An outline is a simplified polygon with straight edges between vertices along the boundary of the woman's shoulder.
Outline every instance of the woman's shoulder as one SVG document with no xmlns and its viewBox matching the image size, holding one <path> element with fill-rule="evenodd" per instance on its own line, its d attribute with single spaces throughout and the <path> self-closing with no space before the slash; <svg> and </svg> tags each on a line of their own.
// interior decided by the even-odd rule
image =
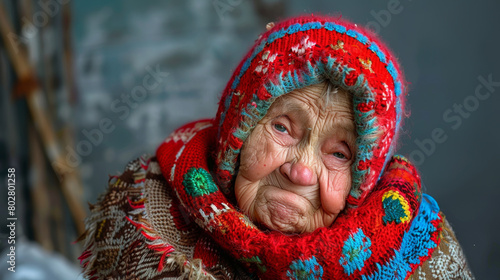
<svg viewBox="0 0 500 280">
<path fill-rule="evenodd" d="M 86 220 L 87 232 L 80 238 L 84 243 L 84 250 L 80 258 L 84 275 L 89 278 L 108 279 L 121 278 L 126 274 L 127 278 L 140 279 L 159 279 L 185 277 L 193 277 L 197 279 L 232 279 L 243 272 L 209 238 L 203 235 L 196 224 L 192 223 L 173 194 L 162 174 L 155 157 L 143 156 L 130 162 L 121 174 L 110 177 L 108 188 L 95 205 L 90 205 L 90 214 Z"/>
<path fill-rule="evenodd" d="M 474 277 L 468 266 L 466 258 L 460 245 L 450 224 L 442 212 L 439 213 L 443 218 L 441 223 L 437 226 L 442 227 L 439 245 L 433 252 L 431 257 L 420 266 L 412 275 L 409 279 L 474 279 Z"/>
</svg>

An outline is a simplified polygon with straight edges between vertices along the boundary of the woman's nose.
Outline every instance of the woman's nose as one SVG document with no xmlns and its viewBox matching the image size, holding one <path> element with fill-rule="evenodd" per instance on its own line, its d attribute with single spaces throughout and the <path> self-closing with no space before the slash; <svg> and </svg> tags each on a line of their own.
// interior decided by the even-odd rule
<svg viewBox="0 0 500 280">
<path fill-rule="evenodd" d="M 289 179 L 293 184 L 297 185 L 306 186 L 315 185 L 317 182 L 317 177 L 315 173 L 311 167 L 303 163 L 299 162 L 293 163 L 287 162 L 280 167 L 280 171 L 282 175 Z"/>
</svg>

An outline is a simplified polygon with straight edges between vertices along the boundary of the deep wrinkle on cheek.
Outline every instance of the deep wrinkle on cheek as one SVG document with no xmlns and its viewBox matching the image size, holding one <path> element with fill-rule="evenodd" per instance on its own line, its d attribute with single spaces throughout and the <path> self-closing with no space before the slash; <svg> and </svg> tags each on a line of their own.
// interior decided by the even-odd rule
<svg viewBox="0 0 500 280">
<path fill-rule="evenodd" d="M 333 170 L 328 172 L 330 177 L 332 177 L 330 181 L 331 182 L 332 190 L 337 192 L 340 191 L 350 188 L 351 178 L 351 171 L 350 164 L 349 166 L 345 166 L 341 167 L 336 170 Z"/>
<path fill-rule="evenodd" d="M 345 200 L 350 189 L 351 183 L 350 168 L 346 168 L 349 170 L 343 169 L 345 170 L 329 171 L 328 174 L 327 185 L 324 187 L 320 187 L 320 193 L 321 205 L 323 209 L 326 213 L 338 215 L 345 207 Z"/>
<path fill-rule="evenodd" d="M 241 181 L 244 177 L 240 177 L 238 178 L 239 182 L 237 182 L 240 187 L 236 188 L 235 190 L 235 194 L 237 199 L 238 205 L 241 210 L 247 214 L 249 215 L 248 210 L 251 206 L 255 198 L 255 190 L 251 188 L 248 187 L 248 185 Z"/>
</svg>

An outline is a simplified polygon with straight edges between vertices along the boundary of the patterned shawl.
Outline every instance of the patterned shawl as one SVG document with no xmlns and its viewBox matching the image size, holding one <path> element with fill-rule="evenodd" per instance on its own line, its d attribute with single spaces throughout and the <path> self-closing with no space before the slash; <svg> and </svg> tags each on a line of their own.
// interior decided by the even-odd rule
<svg viewBox="0 0 500 280">
<path fill-rule="evenodd" d="M 414 275 L 427 276 L 433 255 L 448 250 L 442 244 L 443 239 L 455 240 L 435 200 L 421 192 L 419 174 L 404 157 L 392 155 L 403 113 L 405 87 L 401 73 L 393 56 L 374 36 L 352 24 L 333 18 L 309 16 L 291 19 L 276 25 L 261 36 L 237 68 L 223 93 L 216 118 L 194 122 L 179 128 L 160 145 L 155 158 L 144 158 L 134 162 L 128 168 L 131 178 L 120 176 L 114 177 L 109 191 L 93 209 L 87 223 L 88 229 L 84 252 L 81 258 L 87 277 L 98 279 L 111 275 L 133 279 L 160 279 L 179 276 L 229 278 L 296 279 L 405 279 Z M 261 230 L 236 208 L 232 186 L 238 170 L 239 154 L 248 135 L 277 98 L 294 90 L 324 81 L 328 81 L 352 93 L 357 137 L 357 153 L 352 167 L 353 183 L 347 201 L 349 206 L 330 227 L 299 235 L 289 235 Z M 453 264 L 459 263 L 458 275 L 468 275 L 465 260 L 460 250 Z"/>
</svg>

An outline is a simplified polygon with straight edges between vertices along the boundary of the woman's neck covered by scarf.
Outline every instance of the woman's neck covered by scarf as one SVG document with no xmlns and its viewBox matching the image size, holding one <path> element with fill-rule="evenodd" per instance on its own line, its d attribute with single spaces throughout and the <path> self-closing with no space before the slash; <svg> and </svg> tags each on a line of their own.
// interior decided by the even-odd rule
<svg viewBox="0 0 500 280">
<path fill-rule="evenodd" d="M 276 231 L 262 231 L 234 206 L 219 189 L 210 171 L 213 166 L 211 157 L 215 145 L 214 141 L 217 130 L 212 119 L 187 124 L 169 136 L 157 151 L 157 158 L 164 177 L 173 189 L 183 208 L 198 226 L 226 251 L 261 278 L 272 279 L 280 279 L 285 278 L 298 279 L 305 275 L 312 275 L 318 279 L 324 275 L 334 279 L 361 279 L 386 279 L 390 274 L 396 279 L 404 279 L 430 257 L 433 251 L 439 244 L 442 218 L 436 203 L 431 197 L 421 193 L 419 177 L 414 167 L 405 159 L 399 156 L 392 157 L 378 183 L 360 206 L 349 208 L 339 216 L 330 228 L 320 228 L 311 233 L 296 235 L 286 235 Z M 396 270 L 398 275 L 392 275 Z"/>
</svg>

